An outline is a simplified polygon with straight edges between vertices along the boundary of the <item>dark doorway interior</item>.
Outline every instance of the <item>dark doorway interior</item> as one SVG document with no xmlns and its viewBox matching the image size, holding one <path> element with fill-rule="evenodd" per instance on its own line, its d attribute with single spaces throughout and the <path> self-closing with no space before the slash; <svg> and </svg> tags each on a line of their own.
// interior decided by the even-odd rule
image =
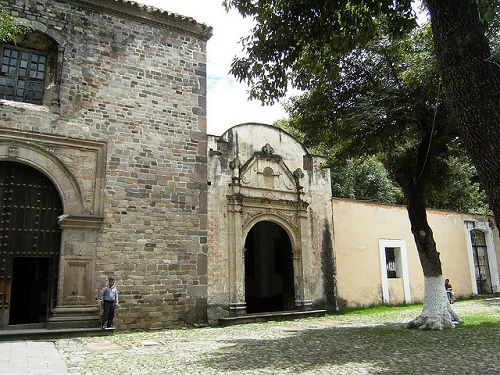
<svg viewBox="0 0 500 375">
<path fill-rule="evenodd" d="M 245 285 L 246 307 L 247 313 L 281 311 L 294 309 L 294 303 L 295 299 L 292 248 L 288 234 L 282 227 L 272 222 L 264 221 L 256 224 L 248 233 L 245 244 Z"/>
<path fill-rule="evenodd" d="M 0 161 L 0 239 L 0 302 L 0 328 L 6 325 L 43 323 L 47 321 L 48 311 L 54 307 L 57 288 L 57 280 L 60 250 L 61 233 L 57 220 L 63 212 L 60 196 L 52 181 L 39 171 L 29 166 L 19 163 L 7 161 Z"/>
<path fill-rule="evenodd" d="M 14 258 L 13 267 L 12 294 L 11 301 L 9 322 L 11 325 L 16 324 L 41 323 L 47 321 L 49 294 L 50 259 L 46 258 L 36 258 L 28 257 L 26 258 Z"/>
</svg>

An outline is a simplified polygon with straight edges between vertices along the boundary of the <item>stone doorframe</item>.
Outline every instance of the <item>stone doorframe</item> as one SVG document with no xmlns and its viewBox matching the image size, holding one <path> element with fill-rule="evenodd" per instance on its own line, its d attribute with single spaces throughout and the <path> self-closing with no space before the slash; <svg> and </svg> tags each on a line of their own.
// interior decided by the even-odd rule
<svg viewBox="0 0 500 375">
<path fill-rule="evenodd" d="M 302 310 L 311 309 L 312 301 L 304 283 L 304 268 L 303 249 L 307 247 L 303 239 L 302 233 L 307 233 L 308 218 L 307 203 L 300 201 L 294 201 L 272 200 L 267 198 L 247 197 L 239 194 L 228 197 L 229 278 L 229 312 L 231 316 L 246 314 L 245 285 L 245 241 L 249 232 L 256 223 L 263 221 L 268 221 L 276 223 L 284 229 L 288 235 L 291 243 L 292 251 L 294 278 L 295 302 L 296 308 Z"/>
<path fill-rule="evenodd" d="M 7 129 L 0 129 L 0 161 L 9 161 L 21 163 L 32 167 L 40 171 L 50 179 L 59 192 L 63 206 L 63 215 L 57 220 L 61 228 L 61 242 L 56 306 L 52 311 L 54 315 L 48 320 L 48 327 L 86 327 L 95 325 L 98 321 L 99 309 L 94 297 L 94 268 L 97 246 L 97 234 L 102 222 L 105 173 L 106 143 L 91 142 L 43 134 L 23 132 Z M 96 180 L 94 188 L 93 210 L 89 212 L 84 209 L 84 197 L 79 184 L 73 173 L 57 155 L 55 150 L 59 148 L 86 150 L 96 153 Z"/>
</svg>

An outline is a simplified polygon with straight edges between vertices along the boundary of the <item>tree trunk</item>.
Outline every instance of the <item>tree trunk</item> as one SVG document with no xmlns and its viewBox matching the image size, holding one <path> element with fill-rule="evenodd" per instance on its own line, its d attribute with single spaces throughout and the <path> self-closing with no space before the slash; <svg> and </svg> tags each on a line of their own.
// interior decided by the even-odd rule
<svg viewBox="0 0 500 375">
<path fill-rule="evenodd" d="M 478 173 L 481 184 L 485 190 L 498 227 L 500 227 L 500 154 L 500 65 L 491 54 L 484 28 L 480 20 L 476 0 L 427 0 L 426 4 L 430 12 L 436 54 L 442 77 L 442 83 L 445 102 L 451 113 L 462 142 Z"/>
<path fill-rule="evenodd" d="M 397 172 L 397 180 L 402 189 L 406 199 L 409 218 L 411 226 L 411 230 L 414 237 L 425 280 L 425 293 L 423 310 L 420 316 L 416 318 L 408 324 L 408 328 L 435 329 L 440 329 L 454 326 L 453 321 L 460 321 L 460 320 L 449 304 L 444 286 L 444 282 L 439 254 L 437 250 L 432 230 L 427 221 L 425 201 L 425 183 L 423 179 L 415 182 L 408 167 L 403 168 Z"/>
</svg>

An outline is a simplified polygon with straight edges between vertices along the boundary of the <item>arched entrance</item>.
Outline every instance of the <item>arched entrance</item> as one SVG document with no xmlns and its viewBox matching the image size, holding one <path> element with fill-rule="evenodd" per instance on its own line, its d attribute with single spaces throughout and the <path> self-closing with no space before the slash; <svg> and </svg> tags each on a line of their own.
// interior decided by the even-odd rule
<svg viewBox="0 0 500 375">
<path fill-rule="evenodd" d="M 0 325 L 29 324 L 46 323 L 49 311 L 55 306 L 60 249 L 61 233 L 56 219 L 63 213 L 61 198 L 55 186 L 46 176 L 37 170 L 24 164 L 7 161 L 0 161 L 0 236 L 3 240 L 0 244 L 0 304 L 2 321 Z"/>
<path fill-rule="evenodd" d="M 286 231 L 276 223 L 268 221 L 261 221 L 254 225 L 249 232 L 245 242 L 245 300 L 247 313 L 265 312 L 291 310 L 295 304 L 294 279 L 292 249 L 291 241 Z"/>
</svg>

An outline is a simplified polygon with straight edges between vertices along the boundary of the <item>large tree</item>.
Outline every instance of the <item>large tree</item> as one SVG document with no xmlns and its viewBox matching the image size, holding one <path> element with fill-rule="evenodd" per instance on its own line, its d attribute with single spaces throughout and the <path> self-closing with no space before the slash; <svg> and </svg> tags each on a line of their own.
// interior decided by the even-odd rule
<svg viewBox="0 0 500 375">
<path fill-rule="evenodd" d="M 377 72 L 376 68 L 369 77 L 355 69 L 356 58 L 345 60 L 357 53 L 362 59 L 368 51 L 364 48 L 382 34 L 397 37 L 405 34 L 416 26 L 410 1 L 371 1 L 355 0 L 347 2 L 333 2 L 294 0 L 269 1 L 249 0 L 226 0 L 226 5 L 236 7 L 243 16 L 255 17 L 256 25 L 250 34 L 243 42 L 247 56 L 235 59 L 231 71 L 236 77 L 250 83 L 250 97 L 259 99 L 264 103 L 271 103 L 285 94 L 289 84 L 300 89 L 309 91 L 308 105 L 317 103 L 315 115 L 327 110 L 332 104 L 326 90 L 339 85 L 329 85 L 349 77 L 355 83 L 361 75 L 369 82 Z M 405 118 L 408 108 L 403 106 L 390 109 L 396 116 L 389 122 L 387 112 L 368 111 L 374 115 L 367 121 L 354 113 L 348 120 L 339 123 L 343 134 L 352 134 L 345 148 L 362 150 L 368 135 L 377 136 L 381 151 L 395 145 L 389 141 L 396 139 L 403 148 L 396 147 L 394 151 L 403 151 L 397 158 L 393 153 L 389 161 L 396 164 L 393 169 L 405 196 L 413 234 L 415 239 L 425 279 L 426 288 L 423 313 L 411 325 L 427 328 L 439 328 L 450 325 L 454 314 L 445 301 L 441 265 L 432 232 L 427 222 L 425 207 L 425 191 L 433 169 L 431 162 L 440 160 L 440 154 L 449 148 L 450 135 L 455 129 L 455 123 L 441 117 L 444 111 L 438 111 L 436 120 L 420 111 L 421 115 L 414 125 Z M 390 53 L 385 58 L 386 70 L 393 75 L 388 83 L 392 85 L 380 99 L 390 102 L 391 98 L 401 97 L 403 76 Z M 498 179 L 498 167 L 493 174 L 491 169 L 478 169 L 498 221 L 500 214 L 495 207 L 495 189 L 499 189 L 500 184 L 485 184 L 485 180 L 494 181 Z M 334 98 L 347 106 L 369 97 L 372 91 L 361 92 L 359 96 L 349 96 L 349 78 L 344 81 L 346 97 L 340 93 Z M 494 138 L 482 142 L 492 151 L 498 151 L 498 139 L 492 130 L 486 132 Z M 490 129 L 498 127 L 498 121 L 489 122 L 485 120 L 480 125 Z M 410 135 L 414 131 L 413 137 L 401 137 L 400 128 L 409 128 L 414 130 L 402 134 Z M 453 92 L 444 87 L 445 100 L 448 104 Z M 397 103 L 412 103 L 414 96 L 409 93 L 404 100 Z M 497 83 L 493 80 L 488 80 L 490 94 Z M 484 100 L 498 102 L 498 94 Z M 497 152 L 485 160 L 498 159 Z M 330 142 L 335 142 L 336 134 L 332 132 Z M 321 118 L 326 119 L 336 117 L 334 113 Z M 412 71 L 405 71 L 405 75 L 411 76 Z M 491 110 L 486 119 L 492 120 Z M 470 87 L 474 89 L 474 82 L 469 81 Z M 450 109 L 459 110 L 456 106 L 450 105 Z M 443 78 L 443 86 L 450 84 Z M 319 122 L 327 128 L 331 124 Z M 439 39 L 435 37 L 435 44 L 440 43 Z M 329 139 L 323 132 L 322 139 Z M 452 120 L 458 121 L 455 113 Z M 380 56 L 384 57 L 384 47 Z M 461 69 L 460 74 L 468 74 Z M 374 103 L 379 98 L 373 96 Z M 421 103 L 425 108 L 429 103 Z M 422 110 L 416 106 L 412 110 Z M 385 44 L 392 45 L 389 39 Z M 487 44 L 479 46 L 489 48 Z"/>
<path fill-rule="evenodd" d="M 428 328 L 440 328 L 452 325 L 452 321 L 458 319 L 446 300 L 440 260 L 433 234 L 426 217 L 426 199 L 430 192 L 444 190 L 442 177 L 449 168 L 448 160 L 457 156 L 456 135 L 437 91 L 439 83 L 431 48 L 429 33 L 424 29 L 411 38 L 391 43 L 385 38 L 370 43 L 363 48 L 355 49 L 340 60 L 341 71 L 337 77 L 295 99 L 291 106 L 291 124 L 305 134 L 304 140 L 306 144 L 321 147 L 332 144 L 337 159 L 361 158 L 376 155 L 400 186 L 403 193 L 413 234 L 424 274 L 426 289 L 425 293 L 424 310 L 420 316 L 412 322 L 413 326 Z"/>
<path fill-rule="evenodd" d="M 498 44 L 491 48 L 486 33 L 486 24 L 488 15 L 492 24 L 494 43 L 498 43 L 498 25 L 500 13 L 500 2 L 481 1 L 482 13 L 477 1 L 467 0 L 425 0 L 430 13 L 436 54 L 443 83 L 444 98 L 459 132 L 462 142 L 478 172 L 479 177 L 489 199 L 491 209 L 494 213 L 497 227 L 500 226 L 500 61 L 494 51 L 498 52 Z"/>
<path fill-rule="evenodd" d="M 416 24 L 411 0 L 361 0 L 339 1 L 297 0 L 224 0 L 226 7 L 235 7 L 244 17 L 253 17 L 257 23 L 250 35 L 242 40 L 247 56 L 234 60 L 231 70 L 234 75 L 250 84 L 250 97 L 258 99 L 265 103 L 271 103 L 285 94 L 289 85 L 304 90 L 315 88 L 339 74 L 339 62 L 343 55 L 353 49 L 364 45 L 375 37 L 382 28 L 392 36 L 398 36 L 412 29 Z M 500 227 L 500 119 L 499 107 L 500 73 L 498 57 L 490 47 L 487 35 L 489 30 L 494 42 L 498 42 L 499 1 L 489 0 L 462 0 L 427 0 L 424 4 L 430 15 L 444 98 L 469 156 L 477 169 L 480 181 L 485 190 L 498 227 Z M 496 43 L 494 50 L 499 51 Z"/>
</svg>

